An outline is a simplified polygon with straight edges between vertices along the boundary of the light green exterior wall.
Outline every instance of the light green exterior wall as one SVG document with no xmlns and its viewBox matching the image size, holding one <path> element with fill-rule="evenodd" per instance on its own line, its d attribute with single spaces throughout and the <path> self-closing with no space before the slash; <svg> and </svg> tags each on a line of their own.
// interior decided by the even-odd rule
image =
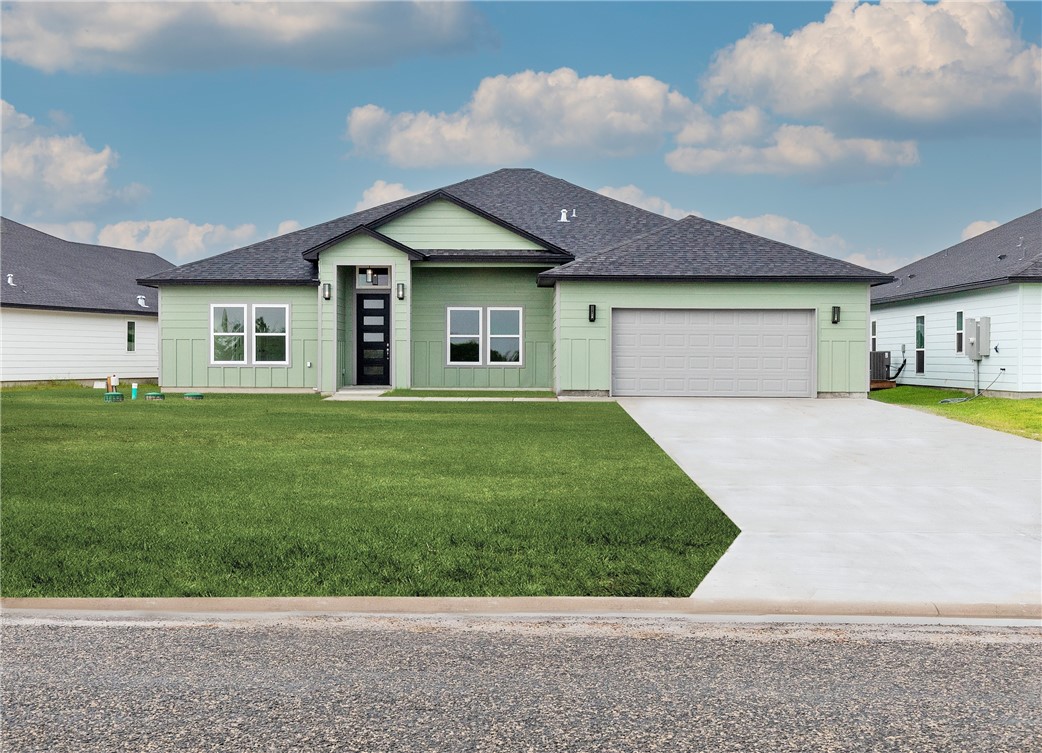
<svg viewBox="0 0 1042 753">
<path fill-rule="evenodd" d="M 317 362 L 318 350 L 317 315 L 318 293 L 313 286 L 193 286 L 171 285 L 162 287 L 160 302 L 160 385 L 171 388 L 257 387 L 262 388 L 315 388 L 319 372 Z M 210 366 L 210 304 L 237 304 L 288 304 L 290 308 L 289 340 L 290 362 L 289 366 Z"/>
<path fill-rule="evenodd" d="M 659 282 L 560 282 L 555 312 L 557 387 L 559 391 L 606 391 L 611 389 L 611 308 L 812 309 L 817 310 L 817 392 L 822 393 L 864 393 L 868 391 L 867 343 L 869 300 L 867 285 L 854 283 L 683 283 Z M 831 306 L 841 306 L 841 322 L 835 325 L 831 323 Z M 597 322 L 588 322 L 589 304 L 597 305 Z"/>
<path fill-rule="evenodd" d="M 330 283 L 333 288 L 331 301 L 321 301 L 321 323 L 323 347 L 321 352 L 322 372 L 321 392 L 333 392 L 340 387 L 355 384 L 354 304 L 355 298 L 355 267 L 370 265 L 391 268 L 390 288 L 365 288 L 370 292 L 389 292 L 391 307 L 391 364 L 392 386 L 404 387 L 409 385 L 410 323 L 409 311 L 412 282 L 410 258 L 401 251 L 367 235 L 357 235 L 322 251 L 319 256 L 319 276 L 322 283 Z M 400 282 L 406 285 L 406 299 L 400 302 L 395 295 L 395 285 Z"/>
<path fill-rule="evenodd" d="M 551 362 L 553 290 L 536 286 L 536 275 L 547 267 L 494 268 L 444 267 L 437 263 L 415 264 L 413 272 L 412 317 L 412 387 L 462 387 L 551 388 L 554 382 Z M 522 321 L 523 351 L 522 366 L 447 366 L 447 308 L 451 306 L 519 306 L 523 308 Z"/>
<path fill-rule="evenodd" d="M 445 200 L 437 200 L 419 207 L 379 228 L 379 232 L 413 249 L 513 249 L 542 250 L 543 247 L 457 205 Z"/>
</svg>

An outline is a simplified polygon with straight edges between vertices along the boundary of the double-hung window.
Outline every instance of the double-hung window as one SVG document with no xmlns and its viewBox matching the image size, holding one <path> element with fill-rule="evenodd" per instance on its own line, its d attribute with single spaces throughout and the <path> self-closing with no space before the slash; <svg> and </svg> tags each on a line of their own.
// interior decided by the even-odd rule
<svg viewBox="0 0 1042 753">
<path fill-rule="evenodd" d="M 288 340 L 289 306 L 285 304 L 212 304 L 211 311 L 210 363 L 214 365 L 289 365 L 289 344 Z"/>
<path fill-rule="evenodd" d="M 211 364 L 245 364 L 247 351 L 246 336 L 247 307 L 243 304 L 216 304 L 211 306 Z"/>
<path fill-rule="evenodd" d="M 964 353 L 964 314 L 961 310 L 956 312 L 955 343 L 955 353 Z"/>
<path fill-rule="evenodd" d="M 253 310 L 253 346 L 254 362 L 258 364 L 288 364 L 288 334 L 287 330 L 288 306 L 284 305 L 254 305 Z"/>
<path fill-rule="evenodd" d="M 447 364 L 451 366 L 520 366 L 522 362 L 522 309 L 518 307 L 450 307 L 447 311 Z"/>
</svg>

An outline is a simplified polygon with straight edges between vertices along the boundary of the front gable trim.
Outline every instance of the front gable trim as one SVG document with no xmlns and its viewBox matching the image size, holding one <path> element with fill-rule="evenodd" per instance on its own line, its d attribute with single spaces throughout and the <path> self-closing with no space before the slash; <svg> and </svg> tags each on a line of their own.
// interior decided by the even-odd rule
<svg viewBox="0 0 1042 753">
<path fill-rule="evenodd" d="M 352 229 L 310 248 L 303 253 L 303 259 L 310 261 L 316 261 L 319 257 L 320 252 L 361 233 L 404 253 L 412 260 L 423 261 L 427 257 L 421 252 L 411 248 L 379 232 L 370 225 L 359 225 Z"/>
<path fill-rule="evenodd" d="M 443 188 L 420 197 L 415 201 L 388 214 L 370 223 L 371 227 L 376 228 L 388 223 L 402 216 L 415 209 L 437 200 L 445 200 L 532 242 L 543 246 L 551 252 L 562 255 L 569 259 L 574 259 L 573 255 L 556 245 L 481 209 L 443 190 Z"/>
</svg>

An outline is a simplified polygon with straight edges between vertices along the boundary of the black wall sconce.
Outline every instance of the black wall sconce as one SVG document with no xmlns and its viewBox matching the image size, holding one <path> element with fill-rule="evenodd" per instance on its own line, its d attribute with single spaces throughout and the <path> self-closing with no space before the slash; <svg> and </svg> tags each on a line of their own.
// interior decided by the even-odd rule
<svg viewBox="0 0 1042 753">
<path fill-rule="evenodd" d="M 840 323 L 841 313 L 841 308 L 838 306 L 832 306 L 832 316 L 831 320 L 834 325 Z"/>
<path fill-rule="evenodd" d="M 323 300 L 331 300 L 331 283 L 323 283 L 321 287 L 321 292 Z"/>
<path fill-rule="evenodd" d="M 596 304 L 590 304 L 588 308 L 588 316 L 589 322 L 596 322 Z"/>
<path fill-rule="evenodd" d="M 405 282 L 398 282 L 396 286 L 396 296 L 398 300 L 404 300 L 405 296 Z"/>
</svg>

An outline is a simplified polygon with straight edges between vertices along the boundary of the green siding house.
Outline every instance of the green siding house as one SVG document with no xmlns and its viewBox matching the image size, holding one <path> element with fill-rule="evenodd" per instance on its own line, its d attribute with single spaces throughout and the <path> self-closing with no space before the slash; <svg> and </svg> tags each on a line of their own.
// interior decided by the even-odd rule
<svg viewBox="0 0 1042 753">
<path fill-rule="evenodd" d="M 826 395 L 863 396 L 868 390 L 869 287 L 891 281 L 892 277 L 695 217 L 674 221 L 531 169 L 504 169 L 165 271 L 139 281 L 159 289 L 160 384 L 168 390 L 239 388 L 307 389 L 326 394 L 357 387 L 553 389 L 558 394 L 811 397 Z"/>
</svg>

